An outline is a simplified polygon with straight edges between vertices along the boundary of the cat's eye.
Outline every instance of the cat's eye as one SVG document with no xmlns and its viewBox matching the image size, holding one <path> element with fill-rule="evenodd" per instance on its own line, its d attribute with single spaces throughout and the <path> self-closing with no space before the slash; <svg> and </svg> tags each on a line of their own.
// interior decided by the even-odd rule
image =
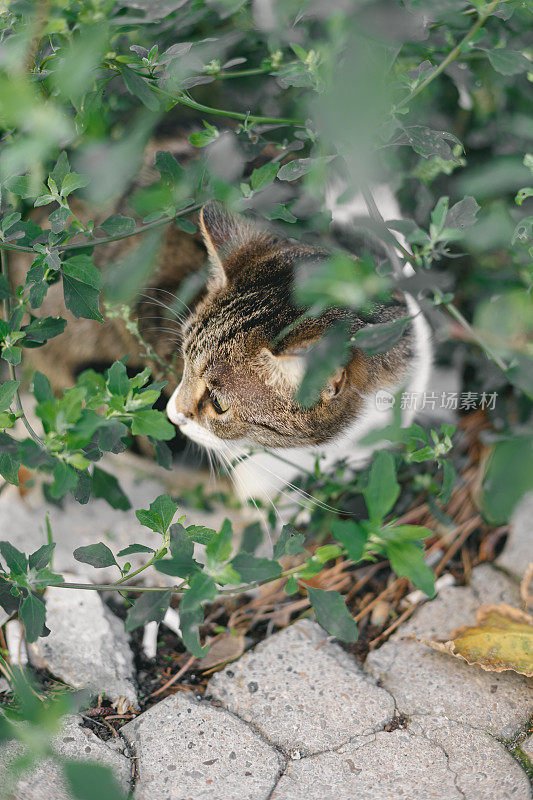
<svg viewBox="0 0 533 800">
<path fill-rule="evenodd" d="M 229 405 L 221 400 L 217 399 L 217 398 L 211 391 L 210 396 L 211 402 L 216 413 L 220 415 L 224 413 L 229 409 Z"/>
</svg>

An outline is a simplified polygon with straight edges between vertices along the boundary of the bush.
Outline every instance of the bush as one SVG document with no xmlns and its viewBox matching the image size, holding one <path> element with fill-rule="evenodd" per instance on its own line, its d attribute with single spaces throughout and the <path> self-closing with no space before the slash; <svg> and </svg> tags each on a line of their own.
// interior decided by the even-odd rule
<svg viewBox="0 0 533 800">
<path fill-rule="evenodd" d="M 149 1 L 145 0 L 77 0 L 36 3 L 14 0 L 1 14 L 3 35 L 0 53 L 1 187 L 1 356 L 9 376 L 0 386 L 0 475 L 17 485 L 20 465 L 49 475 L 44 494 L 54 503 L 70 493 L 81 503 L 102 496 L 116 509 L 130 506 L 116 478 L 96 465 L 105 452 L 123 452 L 136 434 L 149 436 L 161 463 L 168 467 L 174 430 L 162 412 L 154 409 L 165 383 L 151 380 L 149 367 L 132 377 L 126 369 L 126 353 L 104 373 L 84 371 L 73 387 L 56 397 L 46 376 L 36 371 L 30 383 L 44 434 L 34 432 L 20 403 L 18 371 L 25 351 L 69 332 L 65 318 L 41 315 L 48 288 L 61 281 L 65 307 L 73 316 L 105 324 L 104 316 L 121 315 L 141 340 L 128 306 L 145 283 L 157 258 L 158 232 L 173 224 L 194 233 L 194 213 L 210 197 L 265 219 L 289 236 L 331 236 L 323 201 L 327 186 L 343 177 L 351 193 L 362 192 L 369 206 L 369 231 L 382 240 L 389 262 L 377 286 L 375 262 L 338 253 L 300 289 L 319 312 L 324 305 L 363 305 L 374 293 L 393 288 L 401 261 L 412 263 L 416 276 L 401 285 L 416 288 L 436 333 L 440 361 L 462 366 L 465 392 L 455 401 L 463 411 L 482 408 L 491 423 L 481 511 L 489 522 L 501 524 L 533 482 L 531 404 L 533 392 L 532 301 L 533 217 L 529 215 L 533 166 L 531 118 L 532 49 L 526 40 L 532 10 L 519 0 L 353 3 L 274 2 L 254 5 L 242 0 Z M 294 592 L 335 557 L 358 561 L 386 556 L 397 575 L 405 575 L 431 596 L 434 576 L 424 559 L 425 528 L 396 524 L 401 481 L 404 495 L 423 489 L 439 514 L 456 484 L 450 427 L 428 432 L 416 425 L 404 430 L 397 419 L 386 433 L 396 453 L 381 452 L 356 480 L 314 472 L 300 481 L 317 498 L 309 530 L 327 532 L 334 541 L 306 553 L 304 534 L 286 525 L 270 559 L 232 550 L 232 530 L 227 522 L 217 531 L 173 521 L 178 504 L 165 494 L 136 516 L 160 538 L 142 569 L 134 571 L 126 558 L 147 548 L 134 544 L 115 555 L 102 542 L 76 551 L 76 558 L 97 568 L 116 564 L 120 589 L 149 565 L 179 579 L 183 643 L 197 657 L 206 651 L 198 635 L 204 606 L 229 584 L 247 587 L 286 576 L 286 593 Z M 49 568 L 54 545 L 51 531 L 48 543 L 27 557 L 5 541 L 0 546 L 6 566 L 0 577 L 0 603 L 8 613 L 19 612 L 29 642 L 47 633 L 43 589 L 65 582 Z M 169 152 L 156 153 L 157 181 L 136 190 L 131 201 L 136 218 L 114 212 L 96 225 L 86 209 L 109 207 L 138 179 L 145 146 L 152 135 L 186 125 L 197 156 L 183 165 Z M 308 587 L 316 618 L 330 633 L 351 643 L 358 629 L 339 593 Z M 163 617 L 173 591 L 142 591 L 127 613 L 128 630 Z M 99 271 L 93 262 L 96 248 L 131 236 L 138 242 L 128 263 Z M 406 219 L 385 225 L 373 201 L 373 187 L 384 180 L 395 188 Z M 363 331 L 357 344 L 369 353 L 386 352 L 401 336 L 400 326 L 391 323 Z M 22 285 L 11 283 L 8 257 L 14 251 L 30 254 L 33 260 Z M 332 511 L 354 495 L 365 498 L 367 517 L 358 523 Z M 207 565 L 200 565 L 192 556 L 195 541 L 207 546 Z M 279 559 L 300 553 L 307 555 L 300 565 L 284 569 Z M 166 366 L 147 344 L 147 363 Z M 25 439 L 12 435 L 18 419 L 27 427 Z M 347 298 L 346 274 L 358 276 Z M 4 719 L 2 736 L 16 731 Z"/>
</svg>

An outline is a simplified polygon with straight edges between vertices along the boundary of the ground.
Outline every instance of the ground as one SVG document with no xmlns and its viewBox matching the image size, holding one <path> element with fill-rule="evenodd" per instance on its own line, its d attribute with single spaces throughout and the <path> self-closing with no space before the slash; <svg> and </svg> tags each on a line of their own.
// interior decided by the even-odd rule
<svg viewBox="0 0 533 800">
<path fill-rule="evenodd" d="M 96 695 L 90 708 L 68 720 L 55 748 L 69 757 L 95 758 L 111 766 L 125 790 L 133 790 L 135 800 L 176 798 L 322 800 L 402 798 L 452 800 L 524 800 L 531 797 L 529 756 L 533 750 L 531 681 L 513 672 L 487 673 L 429 649 L 419 641 L 421 637 L 445 638 L 454 627 L 474 620 L 476 608 L 484 602 L 520 604 L 518 580 L 532 554 L 531 529 L 532 498 L 518 508 L 503 550 L 493 563 L 470 563 L 466 585 L 459 585 L 452 566 L 443 572 L 437 597 L 431 602 L 412 594 L 399 625 L 391 626 L 376 612 L 387 593 L 386 581 L 374 585 L 373 565 L 362 568 L 350 581 L 362 595 L 372 586 L 363 643 L 343 648 L 309 618 L 305 598 L 291 599 L 296 608 L 280 601 L 276 585 L 227 607 L 215 604 L 208 613 L 208 628 L 218 644 L 210 661 L 197 663 L 185 653 L 172 629 L 180 624 L 177 612 L 159 629 L 128 637 L 123 630 L 123 610 L 112 596 L 89 591 L 49 590 L 47 619 L 52 634 L 29 648 L 29 659 L 44 685 L 93 686 Z M 115 577 L 107 570 L 94 571 L 71 558 L 73 548 L 102 538 L 116 548 L 142 539 L 133 512 L 113 511 L 98 499 L 85 508 L 67 503 L 50 515 L 57 546 L 55 568 L 87 581 L 106 581 Z M 44 507 L 36 488 L 22 495 L 13 488 L 0 495 L 0 525 L 7 539 L 26 550 L 41 543 Z M 121 459 L 121 480 L 139 508 L 186 478 L 147 467 L 142 460 Z M 19 800 L 69 797 L 58 771 L 44 765 L 23 777 L 10 795 Z M 0 750 L 1 771 L 17 749 L 9 743 Z M 247 512 L 233 511 L 236 532 L 250 519 Z M 13 653 L 17 621 L 6 623 L 7 636 Z M 157 659 L 147 657 L 152 636 L 158 636 Z M 238 633 L 231 638 L 216 631 L 229 623 Z M 331 578 L 342 584 L 348 576 L 332 567 Z M 208 521 L 204 512 L 190 510 L 191 521 Z M 237 658 L 221 669 L 217 661 Z M 210 521 L 220 512 L 214 504 Z"/>
</svg>

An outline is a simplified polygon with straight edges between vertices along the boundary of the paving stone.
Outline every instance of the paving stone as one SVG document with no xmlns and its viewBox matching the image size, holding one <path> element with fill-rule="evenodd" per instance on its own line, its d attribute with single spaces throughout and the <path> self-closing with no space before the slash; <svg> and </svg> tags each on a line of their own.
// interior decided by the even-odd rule
<svg viewBox="0 0 533 800">
<path fill-rule="evenodd" d="M 267 800 L 281 772 L 283 760 L 279 753 L 249 726 L 225 710 L 197 700 L 189 694 L 181 692 L 167 698 L 121 728 L 121 734 L 134 746 L 138 761 L 138 774 L 134 800 Z"/>
<path fill-rule="evenodd" d="M 98 693 L 103 692 L 114 701 L 122 697 L 135 704 L 137 697 L 134 681 L 134 668 L 133 657 L 123 622 L 110 612 L 97 591 L 48 587 L 45 596 L 47 615 L 47 624 L 51 634 L 29 646 L 30 657 L 37 666 L 45 667 L 54 675 L 75 688 L 89 687 Z"/>
<path fill-rule="evenodd" d="M 513 514 L 510 525 L 510 532 L 505 546 L 496 563 L 520 579 L 524 574 L 527 567 L 533 560 L 533 493 L 528 493 L 520 502 Z"/>
<path fill-rule="evenodd" d="M 9 796 L 9 800 L 73 800 L 73 796 L 68 789 L 60 767 L 51 759 L 47 759 L 30 771 L 23 773 L 13 788 L 8 782 L 7 768 L 10 761 L 24 753 L 21 743 L 11 741 L 0 746 L 0 784 L 3 797 Z M 116 749 L 112 749 L 89 730 L 80 726 L 80 717 L 73 716 L 66 719 L 61 733 L 54 739 L 53 746 L 57 753 L 63 757 L 95 762 L 111 767 L 118 782 L 126 794 L 130 787 L 131 763 L 127 757 Z M 8 785 L 12 792 L 8 794 Z"/>
<path fill-rule="evenodd" d="M 448 760 L 442 748 L 424 738 L 414 736 L 404 729 L 391 732 L 379 732 L 374 736 L 345 745 L 336 752 L 330 752 L 297 761 L 291 761 L 272 795 L 273 800 L 466 800 L 455 784 L 455 775 L 448 766 Z"/>
<path fill-rule="evenodd" d="M 394 714 L 394 700 L 387 692 L 377 686 L 337 644 L 323 643 L 328 635 L 315 623 L 303 620 L 270 637 L 211 679 L 207 690 L 228 709 L 252 724 L 271 741 L 286 751 L 306 755 L 337 747 L 355 737 L 374 732 L 384 727 Z"/>
<path fill-rule="evenodd" d="M 510 737 L 526 723 L 533 711 L 532 680 L 512 672 L 490 673 L 433 650 L 409 638 L 413 634 L 417 637 L 446 639 L 455 627 L 475 621 L 475 612 L 480 604 L 480 596 L 488 594 L 486 587 L 492 579 L 496 588 L 496 603 L 503 591 L 512 594 L 514 584 L 510 579 L 504 588 L 505 577 L 491 568 L 483 567 L 481 572 L 474 571 L 474 583 L 476 590 L 470 587 L 450 587 L 442 591 L 436 599 L 423 605 L 381 648 L 368 654 L 366 667 L 394 696 L 399 710 L 408 715 L 425 714 L 429 711 L 506 738 Z"/>
<path fill-rule="evenodd" d="M 448 757 L 449 768 L 456 774 L 456 784 L 467 800 L 531 800 L 531 788 L 526 773 L 499 741 L 485 733 L 441 717 L 427 716 L 415 716 L 410 720 L 409 731 L 417 735 L 421 735 L 435 743 L 443 749 Z"/>
<path fill-rule="evenodd" d="M 472 589 L 475 595 L 479 605 L 490 603 L 500 604 L 505 603 L 516 607 L 522 605 L 520 594 L 518 581 L 506 575 L 502 570 L 495 568 L 489 564 L 481 564 L 472 571 L 469 585 Z"/>
</svg>

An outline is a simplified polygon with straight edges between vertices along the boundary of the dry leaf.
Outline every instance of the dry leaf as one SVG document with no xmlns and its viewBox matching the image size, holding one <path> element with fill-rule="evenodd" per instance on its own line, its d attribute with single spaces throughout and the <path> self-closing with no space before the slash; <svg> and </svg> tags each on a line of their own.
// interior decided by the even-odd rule
<svg viewBox="0 0 533 800">
<path fill-rule="evenodd" d="M 526 569 L 520 585 L 520 593 L 526 609 L 533 606 L 533 590 L 532 586 L 533 582 L 533 562 L 531 562 Z"/>
<path fill-rule="evenodd" d="M 463 626 L 452 633 L 450 640 L 443 643 L 426 639 L 419 640 L 437 651 L 448 654 L 488 671 L 499 672 L 510 670 L 520 673 L 529 677 L 533 676 L 533 617 L 526 613 L 507 604 L 482 606 L 477 612 L 477 624 Z"/>
<path fill-rule="evenodd" d="M 234 660 L 240 657 L 244 651 L 245 642 L 245 638 L 243 634 L 235 635 L 230 633 L 226 633 L 211 643 L 209 653 L 199 662 L 199 669 L 203 671 Z"/>
</svg>

